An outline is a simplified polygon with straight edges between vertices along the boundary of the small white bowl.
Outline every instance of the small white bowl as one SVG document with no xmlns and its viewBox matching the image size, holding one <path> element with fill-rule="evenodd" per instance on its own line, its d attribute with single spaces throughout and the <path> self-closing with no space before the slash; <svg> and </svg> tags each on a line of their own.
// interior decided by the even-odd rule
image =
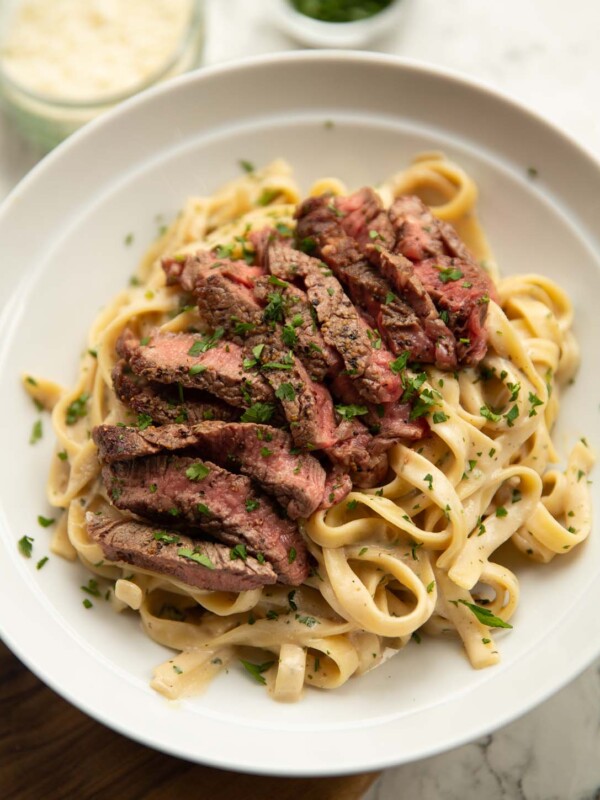
<svg viewBox="0 0 600 800">
<path fill-rule="evenodd" d="M 325 22 L 311 18 L 297 11 L 289 0 L 273 0 L 274 21 L 283 31 L 298 41 L 310 47 L 335 48 L 361 48 L 396 25 L 402 14 L 405 0 L 395 0 L 385 9 L 366 19 L 342 23 Z"/>
</svg>

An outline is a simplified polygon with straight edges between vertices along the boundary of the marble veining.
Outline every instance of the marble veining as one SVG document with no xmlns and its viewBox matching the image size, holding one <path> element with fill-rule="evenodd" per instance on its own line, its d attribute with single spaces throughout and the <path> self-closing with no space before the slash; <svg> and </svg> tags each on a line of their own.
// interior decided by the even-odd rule
<svg viewBox="0 0 600 800">
<path fill-rule="evenodd" d="M 556 123 L 600 157 L 600 114 L 598 102 L 600 3 L 587 0 L 505 0 L 499 4 L 481 0 L 405 0 L 405 13 L 398 27 L 377 44 L 377 49 L 440 65 L 487 82 L 512 95 Z M 364 800 L 600 800 L 600 659 L 567 687 L 527 715 L 484 739 L 435 757 L 386 771 L 366 795 Z M 268 0 L 208 0 L 208 36 L 206 63 L 215 63 L 238 57 L 290 49 L 298 46 L 272 25 Z M 35 163 L 39 155 L 20 140 L 6 120 L 0 117 L 0 198 L 6 194 Z"/>
</svg>

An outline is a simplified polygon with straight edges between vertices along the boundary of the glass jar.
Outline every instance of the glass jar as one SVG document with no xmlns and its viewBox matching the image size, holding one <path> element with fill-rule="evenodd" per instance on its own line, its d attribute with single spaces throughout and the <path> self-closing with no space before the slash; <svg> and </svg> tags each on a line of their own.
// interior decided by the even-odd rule
<svg viewBox="0 0 600 800">
<path fill-rule="evenodd" d="M 49 150 L 85 123 L 129 97 L 164 80 L 199 66 L 204 44 L 204 0 L 13 0 L 2 2 L 0 9 L 0 88 L 4 108 L 26 137 L 44 150 Z"/>
</svg>

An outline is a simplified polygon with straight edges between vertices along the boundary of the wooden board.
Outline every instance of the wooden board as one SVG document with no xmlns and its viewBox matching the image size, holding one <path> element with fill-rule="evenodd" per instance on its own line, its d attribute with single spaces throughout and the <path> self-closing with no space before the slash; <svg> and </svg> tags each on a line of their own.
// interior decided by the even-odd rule
<svg viewBox="0 0 600 800">
<path fill-rule="evenodd" d="M 375 779 L 376 773 L 339 778 L 299 779 L 256 777 L 204 767 L 161 754 L 117 734 L 78 711 L 42 683 L 0 642 L 0 797 L 4 800 L 62 800 L 67 797 L 82 800 L 112 798 L 119 800 L 138 798 L 145 800 L 168 800 L 172 798 L 210 798 L 214 800 L 331 800 L 358 800 Z"/>
</svg>

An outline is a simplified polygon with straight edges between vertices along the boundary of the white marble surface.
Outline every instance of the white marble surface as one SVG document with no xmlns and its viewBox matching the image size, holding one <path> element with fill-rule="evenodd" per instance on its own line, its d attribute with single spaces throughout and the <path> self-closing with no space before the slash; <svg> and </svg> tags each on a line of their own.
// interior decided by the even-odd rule
<svg viewBox="0 0 600 800">
<path fill-rule="evenodd" d="M 598 87 L 600 75 L 600 3 L 593 0 L 505 0 L 501 3 L 485 0 L 405 0 L 405 13 L 399 26 L 373 48 L 441 65 L 487 82 L 516 97 L 550 119 L 600 157 L 600 115 Z M 529 714 L 485 739 L 442 755 L 385 772 L 364 800 L 591 800 L 600 798 L 600 660 L 569 686 Z M 208 39 L 205 62 L 216 63 L 243 56 L 289 49 L 297 45 L 273 27 L 269 0 L 208 0 Z M 0 119 L 0 196 L 5 195 L 36 162 L 39 156 L 18 138 L 7 122 Z"/>
</svg>

